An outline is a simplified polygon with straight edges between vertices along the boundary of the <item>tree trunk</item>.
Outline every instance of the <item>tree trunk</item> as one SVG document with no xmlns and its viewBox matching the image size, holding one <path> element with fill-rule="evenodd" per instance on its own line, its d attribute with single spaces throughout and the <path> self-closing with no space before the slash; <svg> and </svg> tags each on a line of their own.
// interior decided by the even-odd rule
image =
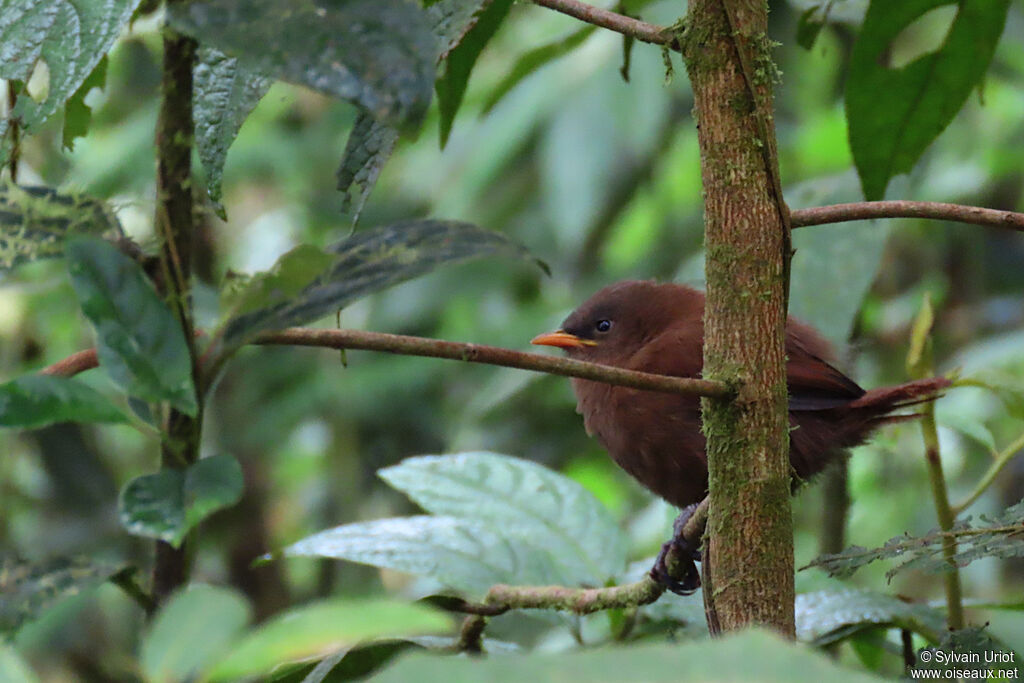
<svg viewBox="0 0 1024 683">
<path fill-rule="evenodd" d="M 788 215 L 779 187 L 771 99 L 774 70 L 766 31 L 767 7 L 763 0 L 691 0 L 682 48 L 694 94 L 704 191 L 707 298 L 705 317 L 704 377 L 729 383 L 739 391 L 736 400 L 705 399 L 703 403 L 710 480 L 709 557 L 714 586 L 710 596 L 723 631 L 763 624 L 793 638 L 793 564 L 784 343 L 789 246 Z"/>
</svg>

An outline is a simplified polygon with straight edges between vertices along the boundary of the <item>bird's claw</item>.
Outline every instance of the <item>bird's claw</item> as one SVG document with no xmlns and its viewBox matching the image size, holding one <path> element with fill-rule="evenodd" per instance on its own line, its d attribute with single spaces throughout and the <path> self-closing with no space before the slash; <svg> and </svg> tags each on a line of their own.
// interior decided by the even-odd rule
<svg viewBox="0 0 1024 683">
<path fill-rule="evenodd" d="M 662 545 L 661 549 L 650 571 L 650 577 L 670 591 L 683 596 L 692 595 L 701 585 L 700 574 L 694 562 L 701 559 L 700 550 L 683 537 L 683 530 L 697 506 L 691 505 L 682 511 L 675 521 L 672 539 Z M 683 574 L 678 579 L 669 572 L 667 561 L 670 554 L 674 556 L 677 572 Z"/>
<path fill-rule="evenodd" d="M 695 592 L 701 585 L 700 574 L 694 562 L 700 557 L 699 551 L 694 550 L 685 540 L 672 538 L 669 542 L 664 543 L 649 573 L 652 579 L 677 595 L 688 596 Z M 677 569 L 681 569 L 682 576 L 678 579 L 669 572 L 667 564 L 667 558 L 670 553 L 675 553 Z"/>
</svg>

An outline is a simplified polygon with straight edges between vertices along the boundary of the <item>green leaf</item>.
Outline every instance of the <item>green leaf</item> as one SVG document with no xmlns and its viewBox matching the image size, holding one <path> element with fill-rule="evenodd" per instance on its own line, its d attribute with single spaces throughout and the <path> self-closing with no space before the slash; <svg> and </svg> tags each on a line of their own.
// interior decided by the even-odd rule
<svg viewBox="0 0 1024 683">
<path fill-rule="evenodd" d="M 821 5 L 813 5 L 802 12 L 798 21 L 796 32 L 796 43 L 806 50 L 811 50 L 827 20 L 827 14 L 822 11 Z"/>
<path fill-rule="evenodd" d="M 851 149 L 867 200 L 883 199 L 888 182 L 896 175 L 909 172 L 925 150 L 953 119 L 971 92 L 981 81 L 990 63 L 1005 23 L 1010 0 L 966 0 L 959 3 L 957 14 L 941 47 L 897 69 L 886 66 L 887 54 L 894 40 L 903 30 L 932 9 L 949 4 L 950 0 L 872 0 L 851 56 L 845 99 Z M 879 100 L 879 93 L 885 93 L 884 105 Z"/>
<path fill-rule="evenodd" d="M 247 68 L 218 50 L 206 46 L 199 48 L 194 76 L 193 106 L 196 136 L 196 146 L 207 175 L 207 191 L 219 217 L 226 221 L 226 213 L 220 202 L 222 195 L 222 173 L 228 150 L 246 118 L 267 92 L 273 81 L 257 71 Z"/>
<path fill-rule="evenodd" d="M 27 81 L 38 64 L 45 63 L 49 74 L 48 92 L 40 103 L 27 96 L 19 97 L 11 116 L 17 118 L 27 131 L 35 128 L 58 110 L 83 84 L 127 24 L 139 0 L 109 0 L 85 2 L 62 0 L 39 2 L 32 0 L 7 0 L 0 10 L 0 45 L 4 46 L 0 60 L 0 79 Z M 0 138 L 0 165 L 5 164 L 8 151 L 7 138 Z"/>
<path fill-rule="evenodd" d="M 478 521 L 535 548 L 536 553 L 548 552 L 559 573 L 559 583 L 567 585 L 602 585 L 625 568 L 627 552 L 625 536 L 607 509 L 588 491 L 576 482 L 543 466 L 521 459 L 490 453 L 479 452 L 454 455 L 413 457 L 377 473 L 392 487 L 406 494 L 429 513 Z"/>
<path fill-rule="evenodd" d="M 512 0 L 488 0 L 480 6 L 479 13 L 471 23 L 469 29 L 455 48 L 448 52 L 440 75 L 434 85 L 437 93 L 440 116 L 440 138 L 442 148 L 446 145 L 454 119 L 463 98 L 470 74 L 480 54 L 507 16 L 512 4 Z"/>
<path fill-rule="evenodd" d="M 694 681 L 748 681 L 790 683 L 794 680 L 794 672 L 799 672 L 799 680 L 844 683 L 878 681 L 878 677 L 844 668 L 824 655 L 763 631 L 745 631 L 709 641 L 634 646 L 626 648 L 596 648 L 567 653 L 481 659 L 477 658 L 442 658 L 424 653 L 413 653 L 376 675 L 373 681 L 383 683 L 415 681 L 419 683 L 520 683 L 561 683 L 567 681 L 585 681 L 589 683 L 621 683 L 625 681 L 642 681 L 646 683 L 677 683 L 681 680 Z"/>
<path fill-rule="evenodd" d="M 377 122 L 366 111 L 360 111 L 349 135 L 341 164 L 337 172 L 337 189 L 343 193 L 342 212 L 352 211 L 353 217 L 353 225 L 357 222 L 363 207 L 377 180 L 383 166 L 390 157 L 399 136 L 398 131 L 390 126 Z"/>
<path fill-rule="evenodd" d="M 243 493 L 244 483 L 240 465 L 232 456 L 220 455 L 202 459 L 184 470 L 166 469 L 155 474 L 140 476 L 130 481 L 120 495 L 119 514 L 122 525 L 131 533 L 142 536 L 161 539 L 177 547 L 193 527 L 213 513 L 237 503 Z"/>
<path fill-rule="evenodd" d="M 795 607 L 798 639 L 820 647 L 830 644 L 861 630 L 878 626 L 890 626 L 919 633 L 934 643 L 940 640 L 945 629 L 945 619 L 941 611 L 926 605 L 908 603 L 896 597 L 862 590 L 850 589 L 846 590 L 826 590 L 797 595 Z"/>
<path fill-rule="evenodd" d="M 0 643 L 0 683 L 38 683 L 39 679 L 31 668 L 13 647 Z"/>
<path fill-rule="evenodd" d="M 73 150 L 75 139 L 86 135 L 91 121 L 92 110 L 84 101 L 86 96 L 95 88 L 105 88 L 108 60 L 105 54 L 83 83 L 68 100 L 65 105 L 65 119 L 62 137 L 63 147 L 69 150 Z"/>
<path fill-rule="evenodd" d="M 433 578 L 448 586 L 467 593 L 483 594 L 495 583 L 540 585 L 560 583 L 562 573 L 554 564 L 555 548 L 541 550 L 513 535 L 507 535 L 490 524 L 448 516 L 414 516 L 350 524 L 319 532 L 284 549 L 285 556 L 324 557 L 347 560 Z"/>
<path fill-rule="evenodd" d="M 364 296 L 424 274 L 445 263 L 457 263 L 488 255 L 506 255 L 533 260 L 525 249 L 502 236 L 467 223 L 433 220 L 413 220 L 358 232 L 328 248 L 333 258 L 332 264 L 317 274 L 311 283 L 289 301 L 235 316 L 227 322 L 223 340 L 228 353 L 249 341 L 262 331 L 306 324 L 336 311 Z"/>
<path fill-rule="evenodd" d="M 510 71 L 486 99 L 482 109 L 483 114 L 487 113 L 517 85 L 528 76 L 546 64 L 569 53 L 581 44 L 594 33 L 596 27 L 591 24 L 579 29 L 562 39 L 533 49 L 520 56 Z"/>
<path fill-rule="evenodd" d="M 234 680 L 266 673 L 280 663 L 331 653 L 370 638 L 437 633 L 451 628 L 452 622 L 447 616 L 424 606 L 384 600 L 346 601 L 335 600 L 316 603 L 291 610 L 272 619 L 244 638 L 209 674 L 210 680 Z"/>
<path fill-rule="evenodd" d="M 96 331 L 99 362 L 115 382 L 131 395 L 152 402 L 168 401 L 183 412 L 194 416 L 197 407 L 189 349 L 179 322 L 159 297 L 137 263 L 122 254 L 110 244 L 98 239 L 76 238 L 65 249 L 72 284 L 83 311 Z"/>
<path fill-rule="evenodd" d="M 29 375 L 0 385 L 0 426 L 7 427 L 34 428 L 57 422 L 123 422 L 127 419 L 107 398 L 88 385 L 74 379 L 41 375 Z"/>
<path fill-rule="evenodd" d="M 121 226 L 113 212 L 100 201 L 75 193 L 59 193 L 54 189 L 42 187 L 22 187 L 8 183 L 0 183 L 0 270 L 9 269 L 22 263 L 62 256 L 66 239 L 76 235 L 95 235 L 114 240 L 124 237 Z"/>
<path fill-rule="evenodd" d="M 317 278 L 319 274 L 331 265 L 334 260 L 333 256 L 312 245 L 299 245 L 279 258 L 271 269 L 246 279 L 239 291 L 226 290 L 224 297 L 234 316 L 243 315 L 271 307 L 285 305 L 297 296 Z"/>
<path fill-rule="evenodd" d="M 14 633 L 25 623 L 33 620 L 60 600 L 76 595 L 95 587 L 106 580 L 117 571 L 116 567 L 95 563 L 86 557 L 56 558 L 39 563 L 33 563 L 9 557 L 0 557 L 0 636 Z"/>
<path fill-rule="evenodd" d="M 847 343 L 865 296 L 875 279 L 891 229 L 891 219 L 845 225 L 819 226 L 793 231 L 792 240 L 796 252 L 792 260 L 790 304 L 790 312 L 796 317 L 813 325 L 834 345 L 841 348 Z M 853 172 L 816 179 L 787 188 L 785 193 L 787 200 L 793 208 L 834 204 L 858 200 L 857 181 Z M 842 287 L 822 287 L 822 282 L 842 282 Z"/>
<path fill-rule="evenodd" d="M 151 683 L 171 683 L 192 681 L 227 652 L 251 618 L 251 611 L 247 602 L 237 591 L 201 584 L 194 584 L 175 594 L 159 612 L 143 639 L 140 657 L 140 665 L 147 681 Z"/>
<path fill-rule="evenodd" d="M 293 82 L 354 103 L 369 111 L 376 120 L 397 127 L 419 125 L 429 104 L 439 44 L 431 29 L 427 13 L 412 0 L 337 0 L 328 4 L 305 0 L 283 3 L 272 0 L 198 0 L 167 7 L 171 25 L 270 77 Z"/>
</svg>

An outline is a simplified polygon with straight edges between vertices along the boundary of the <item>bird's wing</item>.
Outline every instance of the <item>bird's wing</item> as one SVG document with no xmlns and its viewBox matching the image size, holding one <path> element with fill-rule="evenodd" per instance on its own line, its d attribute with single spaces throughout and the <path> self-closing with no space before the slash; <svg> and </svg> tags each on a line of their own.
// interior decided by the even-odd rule
<svg viewBox="0 0 1024 683">
<path fill-rule="evenodd" d="M 702 341 L 703 333 L 702 326 L 698 324 L 681 323 L 670 328 L 642 345 L 630 359 L 626 366 L 635 370 L 679 377 L 700 377 L 702 365 Z"/>
<path fill-rule="evenodd" d="M 827 410 L 848 404 L 864 395 L 865 391 L 852 380 L 820 356 L 820 351 L 826 348 L 823 342 L 817 344 L 817 335 L 809 339 L 815 340 L 810 344 L 805 343 L 789 332 L 786 341 L 787 365 L 787 382 L 789 394 L 789 407 L 791 411 L 804 411 Z"/>
</svg>

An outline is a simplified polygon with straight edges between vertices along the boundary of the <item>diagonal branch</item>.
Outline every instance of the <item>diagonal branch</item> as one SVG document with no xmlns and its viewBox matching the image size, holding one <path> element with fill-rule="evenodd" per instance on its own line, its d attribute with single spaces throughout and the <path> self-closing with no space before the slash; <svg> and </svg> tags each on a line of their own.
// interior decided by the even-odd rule
<svg viewBox="0 0 1024 683">
<path fill-rule="evenodd" d="M 652 24 L 575 0 L 532 0 L 535 4 L 540 5 L 575 18 L 586 23 L 611 30 L 647 43 L 665 46 L 673 50 L 679 51 L 678 43 L 672 30 Z"/>
<path fill-rule="evenodd" d="M 733 393 L 724 383 L 696 378 L 685 378 L 635 371 L 604 365 L 496 347 L 418 337 L 348 329 L 290 328 L 260 335 L 254 343 L 261 345 L 306 346 L 339 349 L 369 350 L 487 364 L 592 380 L 627 387 L 678 394 L 728 398 Z M 76 353 L 41 370 L 40 374 L 69 377 L 99 365 L 95 348 Z"/>
<path fill-rule="evenodd" d="M 678 394 L 728 398 L 733 394 L 724 383 L 702 379 L 674 377 L 630 370 L 604 365 L 489 346 L 439 340 L 420 337 L 343 329 L 289 328 L 281 331 L 264 333 L 258 337 L 255 343 L 265 345 L 313 346 L 336 349 L 374 350 L 406 355 L 422 356 L 502 366 L 598 381 L 621 386 Z"/>
</svg>

